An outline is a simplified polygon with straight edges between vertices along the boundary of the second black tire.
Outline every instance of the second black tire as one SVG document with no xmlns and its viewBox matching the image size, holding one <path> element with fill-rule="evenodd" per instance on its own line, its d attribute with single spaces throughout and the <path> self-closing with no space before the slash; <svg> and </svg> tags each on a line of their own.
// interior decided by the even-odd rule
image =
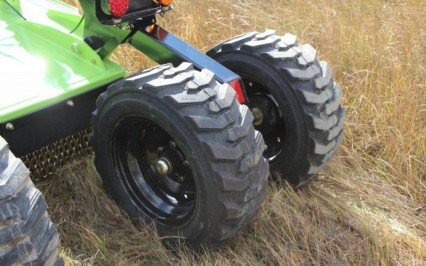
<svg viewBox="0 0 426 266">
<path fill-rule="evenodd" d="M 15 157 L 9 149 L 7 142 L 0 136 L 0 265 L 49 265 L 60 266 L 65 264 L 60 256 L 59 251 L 59 238 L 56 229 L 47 212 L 47 205 L 40 191 L 34 185 L 30 178 L 30 173 L 21 160 Z"/>
<path fill-rule="evenodd" d="M 342 93 L 339 85 L 332 80 L 331 70 L 327 62 L 316 60 L 316 50 L 307 44 L 301 46 L 294 35 L 288 34 L 281 36 L 276 35 L 274 30 L 268 30 L 262 33 L 255 32 L 239 36 L 219 44 L 208 52 L 210 56 L 242 77 L 249 106 L 256 118 L 254 127 L 263 134 L 267 148 L 264 155 L 269 160 L 271 173 L 285 178 L 296 186 L 304 183 L 321 170 L 335 153 L 343 139 L 343 131 L 344 111 L 340 103 Z"/>
<path fill-rule="evenodd" d="M 154 223 L 160 235 L 173 241 L 181 237 L 195 249 L 217 247 L 234 235 L 250 221 L 259 209 L 266 192 L 266 180 L 269 173 L 268 164 L 262 155 L 265 147 L 262 135 L 252 127 L 253 116 L 246 106 L 240 105 L 235 98 L 235 93 L 229 85 L 217 83 L 213 73 L 207 70 L 196 71 L 190 63 L 184 63 L 175 68 L 170 65 L 165 65 L 142 71 L 112 85 L 99 97 L 92 121 L 94 131 L 93 140 L 96 167 L 102 178 L 105 189 L 137 225 Z"/>
</svg>

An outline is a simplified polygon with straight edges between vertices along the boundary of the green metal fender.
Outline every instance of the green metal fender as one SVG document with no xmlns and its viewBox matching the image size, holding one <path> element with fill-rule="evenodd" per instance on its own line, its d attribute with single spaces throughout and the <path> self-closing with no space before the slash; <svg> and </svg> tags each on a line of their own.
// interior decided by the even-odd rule
<svg viewBox="0 0 426 266">
<path fill-rule="evenodd" d="M 55 0 L 8 0 L 25 18 L 20 17 L 10 6 L 0 0 L 0 124 L 36 111 L 97 88 L 125 76 L 125 69 L 106 58 L 102 59 L 97 53 L 85 43 L 83 39 L 84 24 L 71 34 L 70 32 L 74 29 L 81 19 L 77 9 Z"/>
</svg>

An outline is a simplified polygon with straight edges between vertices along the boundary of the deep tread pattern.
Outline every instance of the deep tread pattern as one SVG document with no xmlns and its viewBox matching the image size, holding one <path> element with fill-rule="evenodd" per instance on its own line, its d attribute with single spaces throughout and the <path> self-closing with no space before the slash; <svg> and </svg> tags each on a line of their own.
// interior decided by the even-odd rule
<svg viewBox="0 0 426 266">
<path fill-rule="evenodd" d="M 298 124 L 305 124 L 299 128 L 307 128 L 307 132 L 303 132 L 304 141 L 309 144 L 305 151 L 291 151 L 295 154 L 304 154 L 298 161 L 304 161 L 298 164 L 299 169 L 289 170 L 293 165 L 283 166 L 282 162 L 277 164 L 271 163 L 271 171 L 283 169 L 284 175 L 291 182 L 297 185 L 304 183 L 311 177 L 324 167 L 327 162 L 334 154 L 343 140 L 343 125 L 345 114 L 340 102 L 342 97 L 342 92 L 340 87 L 337 83 L 333 82 L 331 69 L 327 62 L 316 60 L 317 52 L 311 45 L 307 44 L 300 45 L 294 35 L 288 33 L 283 36 L 277 36 L 274 30 L 267 30 L 262 33 L 249 33 L 224 42 L 211 49 L 207 54 L 220 62 L 230 61 L 234 62 L 239 55 L 252 58 L 260 64 L 269 66 L 276 71 L 282 79 L 291 83 L 290 90 L 300 101 L 291 104 L 301 110 L 303 121 L 297 121 Z M 224 185 L 233 187 L 232 182 L 225 181 Z M 288 126 L 294 128 L 295 124 Z M 238 69 L 233 70 L 238 73 Z"/>
<path fill-rule="evenodd" d="M 206 141 L 206 146 L 209 150 L 214 159 L 218 161 L 234 161 L 242 157 L 242 156 L 250 151 L 250 147 L 246 141 L 239 142 L 236 146 L 232 147 L 224 146 L 212 141 Z"/>
<path fill-rule="evenodd" d="M 321 160 L 321 163 L 326 163 L 335 153 L 342 142 L 344 137 L 344 132 L 341 130 L 339 134 L 335 140 L 335 141 L 331 142 L 333 143 L 333 147 L 325 154 L 324 155 Z"/>
<path fill-rule="evenodd" d="M 240 124 L 237 124 L 227 129 L 225 132 L 226 135 L 228 140 L 232 142 L 236 141 L 241 138 L 242 138 L 248 134 L 250 129 L 251 129 L 254 118 L 248 107 L 245 105 L 241 105 L 240 107 L 240 111 L 244 118 L 241 122 Z"/>
<path fill-rule="evenodd" d="M 29 177 L 29 172 L 21 160 L 16 158 L 9 150 L 6 141 L 0 137 L 0 264 L 5 265 L 63 265 L 63 261 L 58 252 L 59 238 L 55 228 L 51 222 L 47 212 L 47 206 L 45 201 L 39 190 L 36 189 Z"/>
<path fill-rule="evenodd" d="M 318 94 L 314 92 L 306 91 L 302 89 L 298 89 L 306 103 L 311 104 L 324 104 L 332 98 L 333 96 L 332 92 L 328 90 L 323 91 Z"/>
<path fill-rule="evenodd" d="M 238 47 L 250 40 L 258 33 L 254 32 L 253 33 L 249 33 L 235 38 L 224 43 L 223 44 L 223 45 L 219 48 L 225 51 L 228 50 L 233 50 Z"/>
<path fill-rule="evenodd" d="M 263 40 L 269 37 L 276 35 L 276 31 L 271 29 L 266 30 L 265 32 L 256 34 L 255 37 L 258 40 Z"/>
<path fill-rule="evenodd" d="M 301 46 L 302 52 L 301 51 L 301 56 L 297 58 L 299 66 L 307 67 L 313 65 L 316 59 L 316 50 L 309 44 L 305 44 Z"/>
<path fill-rule="evenodd" d="M 260 160 L 263 160 L 263 154 L 258 152 L 244 157 L 242 161 L 240 162 L 239 169 L 241 172 L 245 172 L 257 165 Z M 255 137 L 256 141 L 253 146 L 252 149 L 256 151 L 261 150 L 265 151 L 266 147 L 262 136 L 257 130 L 255 133 Z"/>
<path fill-rule="evenodd" d="M 198 132 L 205 130 L 215 130 L 213 129 L 223 130 L 231 124 L 232 122 L 227 119 L 225 115 L 223 115 L 216 119 L 197 116 L 188 116 L 188 120 L 189 119 L 193 122 L 196 127 Z"/>
<path fill-rule="evenodd" d="M 343 129 L 343 125 L 345 118 L 345 110 L 343 109 L 339 109 L 338 112 L 337 116 L 340 117 L 338 124 L 337 124 L 327 132 L 327 141 L 330 141 L 336 138 L 340 133 Z"/>
<path fill-rule="evenodd" d="M 292 60 L 296 57 L 300 55 L 300 52 L 295 49 L 291 49 L 283 51 L 278 50 L 274 50 L 266 53 L 261 54 L 261 56 L 265 58 L 267 60 L 272 60 L 276 62 L 278 62 L 286 60 Z"/>
<path fill-rule="evenodd" d="M 244 50 L 252 52 L 257 50 L 258 49 L 265 48 L 271 45 L 274 45 L 279 42 L 279 38 L 271 38 L 273 37 L 265 39 L 257 40 L 250 41 L 242 45 L 241 49 Z"/>
<path fill-rule="evenodd" d="M 316 89 L 321 90 L 326 89 L 329 85 L 332 80 L 332 71 L 327 62 L 321 61 L 320 63 L 322 71 L 322 76 L 316 78 L 314 82 L 315 86 Z"/>
<path fill-rule="evenodd" d="M 288 33 L 286 33 L 281 39 L 281 40 L 277 45 L 278 50 L 280 51 L 284 50 L 288 50 L 288 49 L 297 45 L 297 38 L 295 35 Z"/>
<path fill-rule="evenodd" d="M 320 74 L 320 70 L 317 66 L 313 65 L 306 69 L 302 69 L 286 68 L 282 69 L 286 72 L 293 78 L 293 80 L 309 81 L 314 78 L 318 76 Z"/>
<path fill-rule="evenodd" d="M 311 122 L 312 125 L 315 129 L 323 131 L 327 131 L 331 129 L 338 121 L 338 119 L 336 115 L 324 118 L 320 116 L 310 114 Z"/>
<path fill-rule="evenodd" d="M 181 119 L 172 123 L 182 123 L 191 127 L 191 131 L 198 132 L 195 137 L 205 151 L 208 160 L 203 164 L 209 164 L 214 174 L 205 178 L 212 178 L 219 188 L 215 192 L 214 188 L 210 188 L 208 193 L 217 194 L 218 202 L 210 202 L 211 206 L 216 206 L 221 210 L 207 221 L 203 221 L 204 227 L 199 235 L 186 236 L 191 246 L 197 249 L 202 247 L 215 248 L 234 235 L 250 222 L 259 209 L 266 194 L 266 181 L 269 174 L 268 161 L 262 156 L 266 147 L 261 134 L 255 130 L 252 124 L 253 116 L 247 107 L 238 103 L 235 91 L 227 84 L 221 84 L 215 80 L 214 73 L 205 69 L 201 71 L 195 70 L 191 64 L 184 63 L 175 68 L 160 66 L 140 72 L 130 77 L 134 87 L 130 88 L 126 79 L 112 86 L 101 96 L 102 100 L 98 101 L 97 110 L 93 114 L 92 123 L 94 130 L 93 143 L 96 153 L 97 139 L 97 134 L 102 134 L 96 130 L 102 119 L 109 102 L 114 102 L 113 98 L 121 93 L 139 92 L 141 97 L 147 94 L 156 96 L 156 100 L 163 102 L 165 106 L 170 106 Z M 240 38 L 223 45 L 229 47 L 246 42 L 247 35 Z M 95 159 L 95 163 L 102 175 L 102 171 L 98 166 L 97 155 Z M 160 226 L 156 229 L 162 234 Z M 209 206 L 202 207 L 210 210 Z"/>
<path fill-rule="evenodd" d="M 229 108 L 232 104 L 236 94 L 234 90 L 227 84 L 225 84 L 220 87 L 218 92 L 218 96 L 216 99 L 209 103 L 209 110 L 216 113 L 223 109 Z"/>
</svg>

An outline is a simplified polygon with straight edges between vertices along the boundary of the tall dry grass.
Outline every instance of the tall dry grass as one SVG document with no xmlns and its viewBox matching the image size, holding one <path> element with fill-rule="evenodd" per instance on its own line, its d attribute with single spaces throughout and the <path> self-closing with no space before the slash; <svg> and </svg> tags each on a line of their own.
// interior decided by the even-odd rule
<svg viewBox="0 0 426 266">
<path fill-rule="evenodd" d="M 332 65 L 335 79 L 342 85 L 347 116 L 345 127 L 346 138 L 339 152 L 324 171 L 313 182 L 296 191 L 284 183 L 271 184 L 270 191 L 261 211 L 253 223 L 221 250 L 195 254 L 183 247 L 174 251 L 167 250 L 150 227 L 136 230 L 102 191 L 100 182 L 90 158 L 70 165 L 58 173 L 57 177 L 39 185 L 46 195 L 52 217 L 58 226 L 62 241 L 63 252 L 67 263 L 72 265 L 205 264 L 325 265 L 426 265 L 426 15 L 426 2 L 421 0 L 391 1 L 366 0 L 358 1 L 317 0 L 309 1 L 282 0 L 248 1 L 214 0 L 204 1 L 176 0 L 176 10 L 158 22 L 204 52 L 220 41 L 248 31 L 262 31 L 266 28 L 274 28 L 280 33 L 290 32 L 299 36 L 299 40 L 310 43 L 317 48 L 319 57 Z M 132 72 L 150 66 L 152 62 L 126 46 L 112 57 Z"/>
</svg>

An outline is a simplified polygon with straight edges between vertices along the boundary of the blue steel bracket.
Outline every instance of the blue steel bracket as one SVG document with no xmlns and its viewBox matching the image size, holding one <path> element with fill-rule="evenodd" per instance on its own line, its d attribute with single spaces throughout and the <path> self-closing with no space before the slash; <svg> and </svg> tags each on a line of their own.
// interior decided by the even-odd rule
<svg viewBox="0 0 426 266">
<path fill-rule="evenodd" d="M 216 78 L 219 82 L 226 83 L 241 79 L 238 75 L 217 62 L 213 59 L 202 53 L 177 37 L 161 27 L 155 24 L 147 27 L 140 27 L 138 30 L 128 41 L 134 47 L 155 61 L 160 64 L 171 63 L 175 66 L 183 62 L 190 62 L 198 69 L 207 69 L 213 72 Z"/>
</svg>

